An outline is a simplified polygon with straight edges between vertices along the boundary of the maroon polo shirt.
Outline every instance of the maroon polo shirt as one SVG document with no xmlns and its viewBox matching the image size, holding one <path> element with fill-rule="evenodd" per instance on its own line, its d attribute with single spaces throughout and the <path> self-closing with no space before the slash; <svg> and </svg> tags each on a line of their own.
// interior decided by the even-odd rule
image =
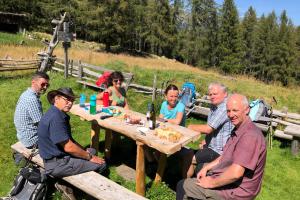
<svg viewBox="0 0 300 200">
<path fill-rule="evenodd" d="M 215 177 L 219 176 L 222 173 L 233 163 L 237 164 L 245 168 L 245 171 L 243 177 L 237 181 L 231 184 L 222 187 L 217 190 L 219 195 L 226 199 L 240 199 L 247 200 L 254 199 L 259 192 L 261 187 L 265 163 L 266 161 L 266 146 L 264 137 L 262 133 L 248 117 L 244 123 L 238 128 L 232 132 L 231 136 L 225 146 L 224 151 L 219 164 L 212 169 L 212 176 Z"/>
</svg>

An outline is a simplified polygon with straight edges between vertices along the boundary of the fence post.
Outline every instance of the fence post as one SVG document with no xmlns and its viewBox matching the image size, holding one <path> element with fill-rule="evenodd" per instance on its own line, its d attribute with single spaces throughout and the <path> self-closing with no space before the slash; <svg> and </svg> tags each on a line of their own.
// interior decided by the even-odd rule
<svg viewBox="0 0 300 200">
<path fill-rule="evenodd" d="M 156 98 L 156 91 L 157 77 L 155 73 L 153 83 L 152 100 L 152 102 L 154 102 Z"/>
<path fill-rule="evenodd" d="M 73 58 L 70 63 L 71 63 L 70 66 L 70 74 L 72 77 L 73 71 Z"/>
<path fill-rule="evenodd" d="M 83 74 L 83 68 L 81 64 L 81 60 L 79 60 L 78 63 L 78 79 L 81 80 L 82 80 Z"/>
</svg>

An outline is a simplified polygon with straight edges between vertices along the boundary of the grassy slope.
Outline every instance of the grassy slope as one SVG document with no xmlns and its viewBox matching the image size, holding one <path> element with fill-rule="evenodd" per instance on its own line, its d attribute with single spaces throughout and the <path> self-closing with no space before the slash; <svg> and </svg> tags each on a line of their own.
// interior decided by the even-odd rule
<svg viewBox="0 0 300 200">
<path fill-rule="evenodd" d="M 151 85 L 153 74 L 157 72 L 159 81 L 169 80 L 174 79 L 174 82 L 179 85 L 186 80 L 197 83 L 197 89 L 203 93 L 205 92 L 207 84 L 212 81 L 219 81 L 225 83 L 229 87 L 231 91 L 237 91 L 246 94 L 250 97 L 263 97 L 268 101 L 274 95 L 279 102 L 278 107 L 287 106 L 293 111 L 300 111 L 300 96 L 298 87 L 292 89 L 275 86 L 268 86 L 254 80 L 242 77 L 233 79 L 216 74 L 218 73 L 204 71 L 162 58 L 147 58 L 131 57 L 124 55 L 118 55 L 98 53 L 84 49 L 85 47 L 73 45 L 76 47 L 70 51 L 70 58 L 76 57 L 90 63 L 105 65 L 111 68 L 134 72 L 135 78 L 135 82 L 146 85 Z M 13 123 L 13 114 L 16 102 L 21 92 L 28 87 L 30 81 L 30 76 L 17 76 L 18 73 L 6 73 L 0 75 L 0 90 L 1 94 L 0 103 L 1 107 L 0 114 L 0 196 L 6 194 L 11 186 L 13 178 L 18 169 L 12 163 L 10 145 L 16 141 L 15 131 Z M 299 182 L 300 178 L 300 161 L 299 157 L 293 158 L 290 154 L 290 147 L 282 146 L 282 143 L 276 141 L 273 150 L 268 151 L 267 162 L 262 190 L 258 199 L 295 199 L 299 198 L 300 194 Z M 36 47 L 19 47 L 2 45 L 0 48 L 0 58 L 9 55 L 14 58 L 32 58 L 40 48 Z M 87 145 L 89 141 L 89 127 L 88 123 L 81 122 L 77 117 L 72 118 L 73 131 L 76 137 L 83 145 Z M 147 197 L 151 199 L 174 199 L 174 194 L 165 184 L 158 186 L 153 186 L 147 189 Z M 151 97 L 138 94 L 129 89 L 129 102 L 133 109 L 144 113 L 146 109 L 146 103 Z M 57 88 L 61 86 L 69 86 L 74 88 L 77 93 L 82 92 L 81 87 L 76 84 L 73 80 L 64 81 L 61 75 L 51 73 L 51 89 Z M 111 167 L 111 172 L 110 178 L 134 191 L 134 183 L 126 182 L 114 173 L 114 167 Z M 42 100 L 45 111 L 48 107 L 45 96 L 42 96 Z M 195 119 L 189 119 L 187 123 L 199 121 Z M 57 55 L 62 55 L 62 51 L 58 48 Z M 94 91 L 85 90 L 85 94 L 90 94 Z M 147 179 L 147 183 L 150 183 L 151 179 Z"/>
<path fill-rule="evenodd" d="M 170 80 L 175 84 L 180 85 L 187 80 L 195 83 L 198 91 L 202 94 L 205 94 L 209 83 L 213 81 L 218 81 L 223 83 L 228 87 L 231 92 L 239 92 L 244 94 L 251 99 L 260 98 L 264 99 L 271 104 L 273 95 L 279 104 L 273 106 L 277 109 L 282 109 L 284 106 L 288 108 L 290 112 L 296 112 L 300 113 L 300 86 L 295 86 L 292 88 L 287 88 L 275 85 L 268 85 L 250 78 L 240 76 L 236 77 L 229 77 L 223 76 L 213 71 L 206 71 L 193 67 L 169 59 L 147 56 L 149 57 L 139 57 L 120 54 L 101 53 L 94 50 L 98 48 L 95 43 L 84 44 L 78 41 L 72 45 L 72 47 L 69 52 L 69 57 L 78 60 L 92 64 L 99 65 L 105 65 L 111 68 L 130 72 L 134 73 L 135 78 L 134 82 L 145 85 L 151 86 L 154 73 L 158 75 L 159 86 L 162 81 L 166 81 Z M 42 48 L 31 46 L 23 46 L 13 47 L 9 45 L 2 45 L 0 48 L 0 58 L 8 55 L 13 58 L 19 58 L 21 57 L 29 59 L 35 57 L 37 52 L 43 49 Z M 63 52 L 62 48 L 57 47 L 55 51 L 55 55 L 63 58 Z"/>
</svg>

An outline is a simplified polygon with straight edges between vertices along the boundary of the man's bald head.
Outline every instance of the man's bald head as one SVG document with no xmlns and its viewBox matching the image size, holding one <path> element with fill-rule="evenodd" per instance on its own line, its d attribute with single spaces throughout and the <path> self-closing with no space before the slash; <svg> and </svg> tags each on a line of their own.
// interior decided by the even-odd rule
<svg viewBox="0 0 300 200">
<path fill-rule="evenodd" d="M 248 117 L 249 109 L 249 104 L 247 99 L 244 95 L 238 94 L 233 94 L 228 98 L 227 105 L 227 114 L 232 123 L 237 127 L 241 125 Z"/>
</svg>

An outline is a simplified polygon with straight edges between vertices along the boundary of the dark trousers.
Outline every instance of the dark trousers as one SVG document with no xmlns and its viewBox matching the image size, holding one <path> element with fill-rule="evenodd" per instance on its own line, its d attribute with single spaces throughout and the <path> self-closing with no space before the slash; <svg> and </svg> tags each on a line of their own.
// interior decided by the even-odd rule
<svg viewBox="0 0 300 200">
<path fill-rule="evenodd" d="M 79 174 L 90 171 L 95 171 L 101 173 L 106 169 L 106 165 L 105 163 L 100 165 L 80 158 L 77 158 L 69 156 L 65 156 L 61 158 L 59 158 L 55 157 L 51 159 L 47 160 L 44 160 L 46 175 L 51 175 L 57 178 L 62 178 L 62 177 L 74 175 Z M 89 151 L 89 152 L 93 154 L 97 151 L 93 152 Z"/>
<path fill-rule="evenodd" d="M 205 146 L 203 149 L 199 149 L 196 153 L 195 155 L 196 161 L 195 175 L 202 169 L 204 164 L 207 163 L 211 162 L 220 156 L 218 153 L 211 149 Z"/>
</svg>

